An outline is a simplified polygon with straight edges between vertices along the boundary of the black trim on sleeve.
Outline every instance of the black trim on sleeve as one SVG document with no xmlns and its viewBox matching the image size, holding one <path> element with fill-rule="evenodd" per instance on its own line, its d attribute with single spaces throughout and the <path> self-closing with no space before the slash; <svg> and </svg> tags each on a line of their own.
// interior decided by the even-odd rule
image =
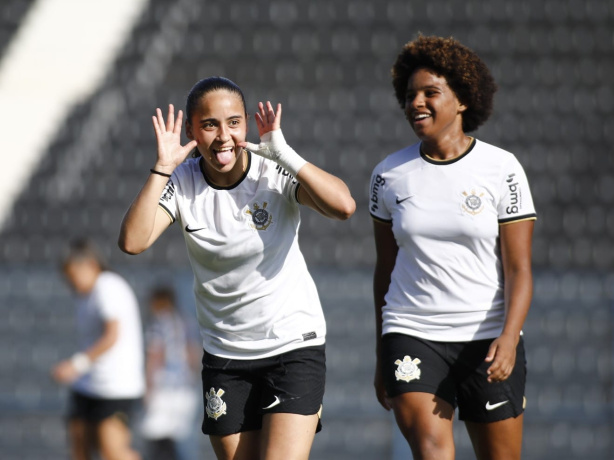
<svg viewBox="0 0 614 460">
<path fill-rule="evenodd" d="M 301 186 L 300 182 L 298 182 L 294 193 L 296 202 L 299 204 L 301 204 L 298 197 L 298 193 Z"/>
<path fill-rule="evenodd" d="M 158 204 L 167 214 L 171 219 L 173 221 L 170 223 L 174 223 L 176 220 L 176 219 L 173 215 L 168 208 L 161 203 L 158 203 Z"/>
<path fill-rule="evenodd" d="M 388 220 L 380 218 L 372 214 L 370 214 L 373 220 L 374 220 L 381 223 L 392 224 L 392 219 Z"/>
<path fill-rule="evenodd" d="M 217 185 L 210 181 L 205 172 L 204 167 L 204 158 L 201 157 L 199 161 L 199 166 L 204 179 L 209 186 L 215 189 L 220 190 L 231 190 L 239 186 L 242 182 L 247 176 L 250 170 L 251 166 L 252 154 L 250 151 L 246 150 L 248 157 L 248 161 L 246 169 L 243 174 L 237 182 L 229 186 L 225 186 L 225 187 Z"/>
<path fill-rule="evenodd" d="M 531 220 L 536 220 L 537 218 L 536 212 L 531 214 L 529 214 L 521 216 L 516 216 L 508 218 L 500 219 L 498 221 L 499 224 L 504 224 L 511 223 L 516 221 Z"/>
</svg>

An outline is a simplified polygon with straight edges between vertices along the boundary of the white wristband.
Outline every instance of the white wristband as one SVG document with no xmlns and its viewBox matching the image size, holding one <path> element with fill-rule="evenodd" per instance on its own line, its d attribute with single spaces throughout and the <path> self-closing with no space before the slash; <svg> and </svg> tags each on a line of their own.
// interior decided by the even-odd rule
<svg viewBox="0 0 614 460">
<path fill-rule="evenodd" d="M 79 375 L 81 375 L 89 371 L 91 367 L 92 363 L 89 357 L 84 353 L 80 352 L 75 354 L 71 357 L 70 361 L 73 367 Z"/>
<path fill-rule="evenodd" d="M 246 148 L 254 153 L 274 161 L 284 168 L 286 171 L 296 178 L 299 171 L 307 162 L 287 144 L 280 128 L 264 134 L 261 138 L 261 143 L 257 145 L 248 143 Z"/>
</svg>

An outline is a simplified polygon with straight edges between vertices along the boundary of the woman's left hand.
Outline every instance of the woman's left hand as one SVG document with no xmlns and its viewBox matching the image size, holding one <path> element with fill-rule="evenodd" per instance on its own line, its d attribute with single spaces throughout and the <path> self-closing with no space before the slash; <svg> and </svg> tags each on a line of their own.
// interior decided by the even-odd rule
<svg viewBox="0 0 614 460">
<path fill-rule="evenodd" d="M 260 101 L 258 105 L 259 111 L 255 113 L 255 118 L 259 134 L 260 137 L 269 132 L 280 129 L 281 125 L 281 120 L 282 110 L 280 102 L 277 105 L 276 111 L 274 111 L 271 102 L 267 101 L 266 106 Z"/>
<path fill-rule="evenodd" d="M 516 360 L 516 349 L 519 339 L 503 333 L 501 336 L 494 340 L 491 344 L 487 355 L 485 359 L 486 362 L 493 362 L 487 371 L 488 377 L 488 382 L 492 383 L 497 382 L 501 382 L 509 378 L 514 368 Z"/>
</svg>

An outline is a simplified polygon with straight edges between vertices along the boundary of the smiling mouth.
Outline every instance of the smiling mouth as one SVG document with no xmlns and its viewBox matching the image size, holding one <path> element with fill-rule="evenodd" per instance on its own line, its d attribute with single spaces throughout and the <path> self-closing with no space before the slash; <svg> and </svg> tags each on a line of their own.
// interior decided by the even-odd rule
<svg viewBox="0 0 614 460">
<path fill-rule="evenodd" d="M 412 118 L 414 122 L 418 122 L 424 120 L 428 118 L 432 118 L 430 114 L 421 113 L 413 116 L 413 118 Z"/>
</svg>

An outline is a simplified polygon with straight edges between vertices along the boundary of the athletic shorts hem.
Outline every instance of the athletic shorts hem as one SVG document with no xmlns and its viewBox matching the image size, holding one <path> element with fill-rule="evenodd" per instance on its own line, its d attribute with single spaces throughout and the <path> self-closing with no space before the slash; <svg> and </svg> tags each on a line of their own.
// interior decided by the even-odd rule
<svg viewBox="0 0 614 460">
<path fill-rule="evenodd" d="M 510 419 L 516 418 L 524 413 L 524 408 L 519 411 L 515 410 L 509 411 L 505 414 L 490 416 L 485 421 L 484 417 L 474 417 L 470 415 L 466 416 L 459 415 L 459 420 L 464 422 L 481 423 L 492 423 Z"/>
<path fill-rule="evenodd" d="M 411 388 L 407 388 L 402 390 L 392 391 L 388 396 L 392 398 L 405 394 L 410 393 L 423 393 L 432 395 L 437 397 L 449 404 L 450 404 L 455 410 L 457 406 L 456 401 L 448 399 L 445 394 L 439 394 L 429 385 L 424 385 L 414 384 Z"/>
<path fill-rule="evenodd" d="M 111 417 L 117 417 L 128 426 L 134 413 L 137 407 L 141 402 L 141 398 L 125 398 L 121 399 L 99 398 L 83 394 L 73 390 L 70 392 L 68 410 L 66 416 L 66 421 L 77 420 L 84 420 L 88 422 L 97 423 Z"/>
</svg>

